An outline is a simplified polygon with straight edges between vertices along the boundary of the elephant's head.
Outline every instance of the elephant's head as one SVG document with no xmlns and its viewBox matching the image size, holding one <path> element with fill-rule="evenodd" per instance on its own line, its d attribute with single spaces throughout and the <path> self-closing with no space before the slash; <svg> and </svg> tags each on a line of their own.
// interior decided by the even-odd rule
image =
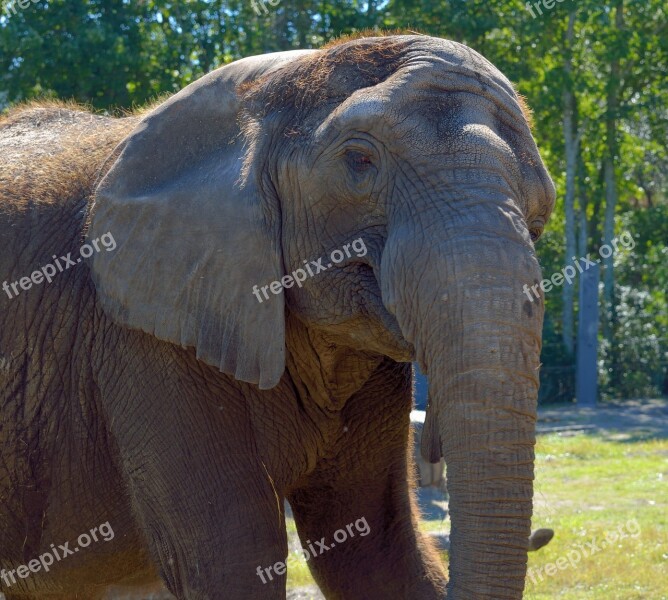
<svg viewBox="0 0 668 600">
<path fill-rule="evenodd" d="M 89 236 L 112 232 L 119 246 L 115 252 L 95 255 L 93 268 L 99 295 L 107 312 L 116 320 L 181 345 L 195 347 L 201 359 L 240 379 L 268 388 L 277 384 L 285 369 L 285 309 L 311 327 L 326 329 L 338 343 L 384 354 L 401 361 L 417 359 L 431 381 L 429 416 L 446 459 L 452 523 L 449 595 L 455 598 L 520 598 L 523 590 L 531 513 L 537 388 L 543 305 L 528 300 L 521 288 L 541 279 L 532 241 L 540 235 L 554 203 L 554 189 L 531 135 L 524 106 L 506 78 L 479 54 L 459 44 L 420 35 L 351 40 L 320 51 L 292 52 L 242 60 L 208 75 L 151 112 L 120 148 L 118 159 L 98 188 Z M 361 238 L 365 247 L 341 263 L 260 301 L 252 289 L 279 280 L 314 260 Z"/>
</svg>

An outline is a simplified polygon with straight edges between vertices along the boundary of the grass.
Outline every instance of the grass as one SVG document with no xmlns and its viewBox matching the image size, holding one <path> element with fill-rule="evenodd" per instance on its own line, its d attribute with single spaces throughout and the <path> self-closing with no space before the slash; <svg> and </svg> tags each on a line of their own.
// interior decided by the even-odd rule
<svg viewBox="0 0 668 600">
<path fill-rule="evenodd" d="M 536 573 L 541 568 L 542 582 L 538 575 L 528 579 L 525 596 L 529 600 L 597 600 L 601 599 L 646 600 L 668 600 L 668 440 L 652 440 L 616 439 L 580 434 L 569 437 L 553 435 L 541 437 L 537 447 L 537 473 L 534 516 L 534 526 L 554 528 L 556 534 L 554 540 L 541 551 L 530 554 L 529 567 Z M 573 554 L 575 566 L 568 565 L 551 576 L 544 575 L 546 566 L 576 550 L 578 544 L 583 544 L 586 555 L 578 561 Z M 606 540 L 617 531 L 623 531 L 627 536 L 614 542 Z M 600 550 L 594 550 L 585 542 L 593 542 Z M 636 538 L 628 534 L 639 531 Z"/>
<path fill-rule="evenodd" d="M 528 578 L 525 593 L 526 600 L 668 600 L 668 440 L 644 440 L 626 436 L 604 436 L 582 433 L 568 436 L 556 434 L 540 436 L 538 440 L 533 528 L 548 527 L 555 530 L 555 537 L 547 547 L 529 555 L 529 567 L 535 579 Z M 296 556 L 289 561 L 288 588 L 313 584 L 305 560 Z M 427 530 L 446 530 L 448 526 L 441 521 L 424 521 L 422 529 Z M 615 541 L 605 540 L 616 532 L 623 532 L 626 536 Z M 290 534 L 295 532 L 294 521 L 288 524 Z M 573 565 L 567 563 L 570 551 Z"/>
<path fill-rule="evenodd" d="M 301 554 L 293 551 L 289 554 L 287 563 L 288 567 L 287 585 L 288 589 L 296 587 L 300 587 L 315 584 L 312 578 L 306 562 Z M 287 519 L 287 530 L 289 538 L 297 538 L 297 532 L 295 523 L 293 519 Z"/>
</svg>

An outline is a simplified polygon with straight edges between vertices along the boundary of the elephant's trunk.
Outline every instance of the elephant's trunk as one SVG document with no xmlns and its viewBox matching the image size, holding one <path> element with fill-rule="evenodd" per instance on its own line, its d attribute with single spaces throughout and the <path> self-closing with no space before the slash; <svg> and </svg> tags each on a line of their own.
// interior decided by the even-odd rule
<svg viewBox="0 0 668 600">
<path fill-rule="evenodd" d="M 532 502 L 536 408 L 540 344 L 543 310 L 542 299 L 530 301 L 522 286 L 540 281 L 540 273 L 522 216 L 506 201 L 457 211 L 452 223 L 443 226 L 443 215 L 433 217 L 428 237 L 410 225 L 391 232 L 382 267 L 383 297 L 387 307 L 394 313 L 405 337 L 414 345 L 420 365 L 429 376 L 431 404 L 427 411 L 436 411 L 442 452 L 446 462 L 451 522 L 450 578 L 447 597 L 459 600 L 521 599 L 525 580 Z"/>
</svg>

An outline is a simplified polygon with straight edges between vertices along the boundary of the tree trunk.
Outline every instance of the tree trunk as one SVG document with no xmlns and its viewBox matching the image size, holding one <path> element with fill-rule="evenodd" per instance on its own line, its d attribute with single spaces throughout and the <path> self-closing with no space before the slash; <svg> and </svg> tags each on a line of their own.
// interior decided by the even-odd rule
<svg viewBox="0 0 668 600">
<path fill-rule="evenodd" d="M 617 132 L 619 112 L 619 98 L 621 86 L 621 75 L 619 53 L 614 48 L 607 93 L 606 128 L 606 151 L 604 159 L 604 170 L 606 206 L 604 219 L 603 238 L 604 244 L 610 245 L 614 236 L 615 214 L 618 196 L 615 171 L 615 166 L 617 159 Z M 603 258 L 604 272 L 604 298 L 605 312 L 603 326 L 604 334 L 608 340 L 612 341 L 614 318 L 614 269 L 613 265 L 614 255 L 610 252 L 608 258 Z M 619 34 L 624 28 L 624 7 L 623 0 L 618 0 L 615 7 L 615 26 Z"/>
<path fill-rule="evenodd" d="M 585 166 L 581 152 L 577 154 L 578 170 L 578 217 L 579 221 L 578 236 L 578 257 L 584 257 L 588 252 L 588 236 L 589 226 L 587 218 L 587 212 L 588 200 L 587 193 L 590 187 L 586 180 Z"/>
<path fill-rule="evenodd" d="M 573 90 L 572 67 L 572 47 L 574 36 L 574 28 L 576 13 L 573 9 L 569 15 L 567 31 L 565 40 L 564 85 L 562 94 L 563 112 L 563 128 L 565 143 L 566 167 L 565 219 L 565 264 L 569 262 L 575 253 L 576 247 L 575 216 L 574 212 L 575 184 L 579 138 L 576 133 L 574 120 L 575 110 L 575 95 Z M 574 286 L 566 284 L 562 286 L 562 339 L 564 347 L 569 354 L 573 355 L 574 299 Z"/>
<path fill-rule="evenodd" d="M 366 17 L 367 23 L 367 27 L 372 28 L 376 25 L 375 21 L 376 9 L 376 0 L 368 0 Z"/>
</svg>

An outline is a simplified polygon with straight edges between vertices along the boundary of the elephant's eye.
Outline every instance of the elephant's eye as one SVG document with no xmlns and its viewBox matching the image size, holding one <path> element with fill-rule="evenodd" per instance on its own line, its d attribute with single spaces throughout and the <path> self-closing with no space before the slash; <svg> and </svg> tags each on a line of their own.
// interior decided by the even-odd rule
<svg viewBox="0 0 668 600">
<path fill-rule="evenodd" d="M 543 227 L 533 227 L 530 231 L 530 235 L 533 242 L 536 242 L 540 237 L 543 231 Z"/>
<path fill-rule="evenodd" d="M 346 154 L 346 158 L 347 162 L 352 169 L 358 172 L 363 172 L 369 169 L 373 164 L 369 156 L 361 152 L 357 151 L 348 151 Z"/>
</svg>

